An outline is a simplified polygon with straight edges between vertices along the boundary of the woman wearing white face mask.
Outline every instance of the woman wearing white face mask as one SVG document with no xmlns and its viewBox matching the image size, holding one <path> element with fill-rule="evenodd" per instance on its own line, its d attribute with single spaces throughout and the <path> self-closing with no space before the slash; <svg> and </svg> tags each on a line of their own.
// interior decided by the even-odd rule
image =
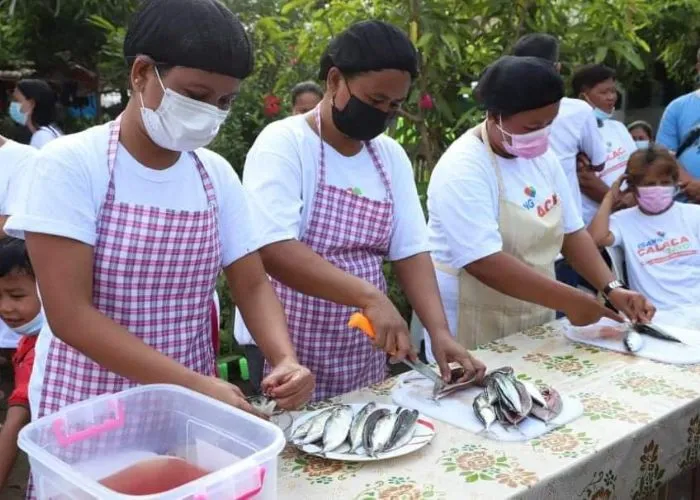
<svg viewBox="0 0 700 500">
<path fill-rule="evenodd" d="M 107 392 L 116 392 L 137 384 L 168 383 L 184 386 L 252 412 L 239 389 L 214 377 L 214 362 L 210 326 L 210 304 L 217 274 L 223 269 L 238 306 L 273 370 L 262 385 L 283 407 L 294 408 L 307 401 L 313 389 L 313 376 L 299 365 L 289 339 L 284 315 L 256 252 L 256 239 L 243 189 L 229 163 L 204 147 L 213 139 L 227 115 L 242 81 L 252 70 L 252 48 L 242 25 L 231 12 L 214 0 L 146 0 L 135 15 L 125 38 L 124 51 L 131 68 L 132 96 L 123 114 L 115 121 L 52 143 L 41 151 L 33 186 L 33 195 L 25 213 L 12 217 L 6 227 L 7 232 L 24 231 L 50 325 L 43 328 L 37 347 L 37 359 L 29 390 L 33 416 L 42 416 L 68 404 Z"/>
<path fill-rule="evenodd" d="M 605 308 L 592 297 L 554 279 L 554 262 L 560 251 L 577 271 L 604 291 L 614 305 L 634 320 L 649 321 L 655 309 L 642 297 L 621 288 L 602 260 L 594 243 L 584 228 L 564 173 L 554 153 L 548 150 L 548 128 L 556 116 L 564 90 L 563 81 L 551 63 L 537 58 L 504 56 L 488 68 L 479 81 L 476 94 L 488 114 L 485 121 L 459 138 L 441 158 L 433 173 L 428 190 L 429 232 L 442 297 L 451 327 L 461 344 L 470 348 L 554 319 L 554 310 L 564 311 L 574 324 L 590 324 L 605 316 L 620 320 L 620 316 Z"/>
</svg>

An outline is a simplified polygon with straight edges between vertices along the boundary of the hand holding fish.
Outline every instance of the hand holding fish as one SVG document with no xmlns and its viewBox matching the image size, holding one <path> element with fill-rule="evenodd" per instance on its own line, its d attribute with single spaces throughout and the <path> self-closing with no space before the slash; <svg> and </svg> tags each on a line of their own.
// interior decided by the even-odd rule
<svg viewBox="0 0 700 500">
<path fill-rule="evenodd" d="M 267 419 L 267 416 L 258 411 L 251 405 L 238 387 L 222 380 L 216 377 L 210 377 L 202 376 L 198 380 L 198 385 L 191 387 L 196 391 L 237 408 L 252 414 L 260 418 Z"/>
<path fill-rule="evenodd" d="M 300 365 L 294 360 L 286 360 L 276 365 L 271 372 L 261 383 L 261 388 L 264 393 L 274 398 L 280 408 L 290 410 L 297 409 L 302 406 L 310 400 L 315 386 L 315 379 L 312 373 L 305 367 Z"/>
<path fill-rule="evenodd" d="M 650 323 L 656 311 L 655 306 L 639 293 L 621 288 L 616 288 L 607 296 L 610 303 L 633 323 Z"/>
<path fill-rule="evenodd" d="M 486 366 L 480 361 L 474 357 L 447 332 L 445 334 L 432 341 L 432 351 L 439 367 L 442 378 L 447 383 L 461 383 L 475 378 L 478 383 L 482 381 L 486 371 Z M 464 372 L 462 376 L 456 381 L 451 381 L 451 372 L 450 363 L 457 363 L 463 368 Z"/>
</svg>

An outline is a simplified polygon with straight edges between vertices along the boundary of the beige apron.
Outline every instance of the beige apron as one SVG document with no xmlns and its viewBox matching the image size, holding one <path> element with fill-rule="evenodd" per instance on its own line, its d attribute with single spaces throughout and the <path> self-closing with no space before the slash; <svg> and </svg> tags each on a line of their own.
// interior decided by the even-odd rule
<svg viewBox="0 0 700 500">
<path fill-rule="evenodd" d="M 550 321 L 555 318 L 555 312 L 544 307 L 507 296 L 483 284 L 463 269 L 458 270 L 436 262 L 436 269 L 458 277 L 459 281 L 458 327 L 457 338 L 460 344 L 466 348 L 471 349 L 509 335 Z M 564 236 L 562 217 L 561 201 L 554 205 L 546 215 L 539 217 L 536 210 L 527 210 L 518 204 L 506 200 L 501 171 L 496 157 L 489 142 L 484 123 L 480 128 L 481 137 L 486 147 L 497 176 L 499 197 L 499 231 L 503 246 L 502 250 L 555 280 L 554 262 L 561 250 Z M 555 185 L 552 178 L 552 192 Z"/>
</svg>

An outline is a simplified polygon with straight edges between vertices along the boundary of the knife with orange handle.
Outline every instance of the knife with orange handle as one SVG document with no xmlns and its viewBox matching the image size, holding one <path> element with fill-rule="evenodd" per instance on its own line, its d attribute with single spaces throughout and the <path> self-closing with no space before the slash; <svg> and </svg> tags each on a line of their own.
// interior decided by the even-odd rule
<svg viewBox="0 0 700 500">
<path fill-rule="evenodd" d="M 412 361 L 406 358 L 401 361 L 411 368 L 434 382 L 433 393 L 434 397 L 442 391 L 447 385 L 440 375 L 420 360 Z M 349 327 L 358 329 L 371 339 L 375 341 L 376 333 L 369 319 L 363 314 L 358 312 L 351 315 L 348 325 Z"/>
</svg>

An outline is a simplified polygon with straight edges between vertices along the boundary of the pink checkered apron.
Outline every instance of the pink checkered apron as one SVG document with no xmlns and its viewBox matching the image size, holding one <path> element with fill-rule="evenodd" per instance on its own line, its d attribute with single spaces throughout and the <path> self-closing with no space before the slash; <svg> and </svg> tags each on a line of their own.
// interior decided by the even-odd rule
<svg viewBox="0 0 700 500">
<path fill-rule="evenodd" d="M 316 191 L 306 229 L 300 240 L 325 259 L 337 267 L 372 284 L 385 293 L 386 284 L 382 268 L 383 261 L 388 252 L 392 232 L 393 202 L 389 180 L 374 146 L 369 142 L 364 143 L 387 191 L 384 201 L 372 200 L 338 187 L 326 184 L 326 168 L 324 143 L 321 138 Z M 301 364 L 306 366 L 317 376 L 313 401 L 325 399 L 382 381 L 386 376 L 386 353 L 374 349 L 369 340 L 361 332 L 346 327 L 353 308 L 301 294 L 273 280 L 275 288 L 285 308 L 291 337 Z M 321 137 L 320 115 L 318 107 L 313 114 Z"/>
<path fill-rule="evenodd" d="M 94 271 L 93 300 L 96 308 L 155 349 L 197 372 L 208 375 L 214 375 L 215 357 L 212 341 L 211 320 L 212 293 L 222 264 L 222 255 L 219 236 L 218 210 L 214 189 L 210 178 L 197 156 L 191 153 L 203 183 L 208 202 L 207 210 L 187 211 L 123 203 L 115 200 L 114 170 L 120 129 L 120 120 L 111 123 L 107 165 L 110 175 L 107 194 L 97 220 L 97 239 L 94 250 Z M 49 350 L 40 398 L 39 417 L 52 413 L 67 405 L 106 393 L 115 393 L 139 384 L 105 369 L 54 336 Z"/>
</svg>

